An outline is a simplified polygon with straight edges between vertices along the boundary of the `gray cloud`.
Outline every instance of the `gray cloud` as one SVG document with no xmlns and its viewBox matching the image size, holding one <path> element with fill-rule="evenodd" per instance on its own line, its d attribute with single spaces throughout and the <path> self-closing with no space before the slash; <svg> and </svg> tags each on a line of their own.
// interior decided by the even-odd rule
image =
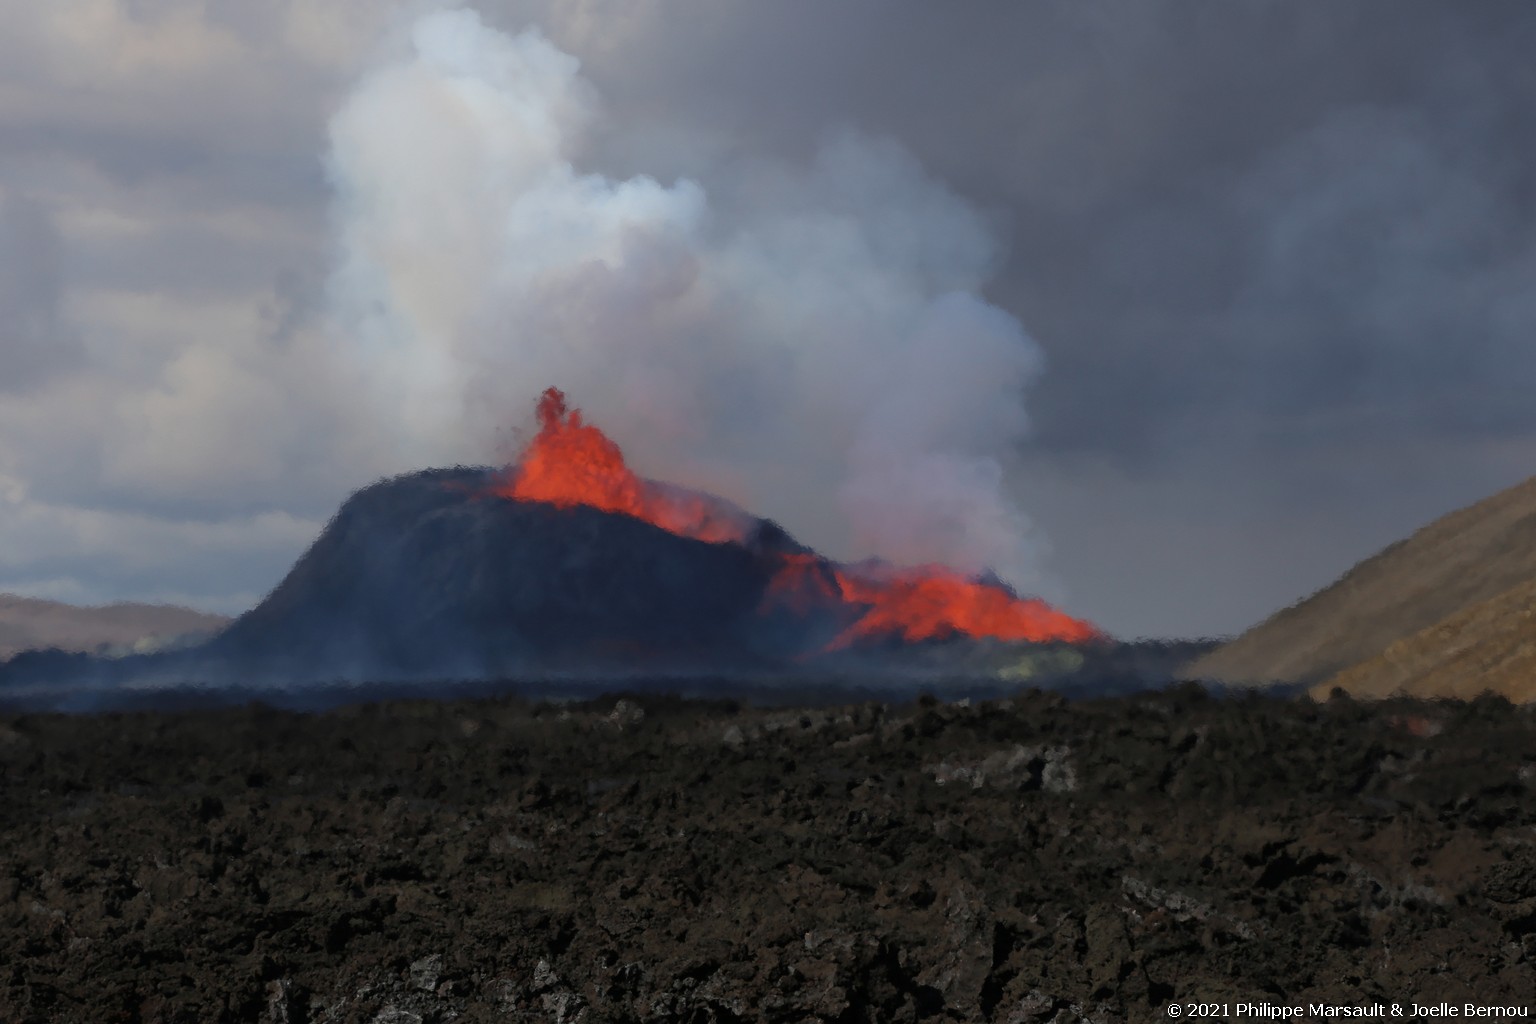
<svg viewBox="0 0 1536 1024">
<path fill-rule="evenodd" d="M 1370 5 L 1251 2 L 1218 5 L 1169 3 L 1012 4 L 1005 13 L 843 5 L 809 29 L 799 5 L 753 5 L 698 20 L 657 17 L 621 51 L 596 56 L 587 72 L 639 112 L 661 111 L 725 152 L 806 149 L 829 126 L 846 121 L 900 138 L 933 171 L 974 199 L 1001 211 L 1011 226 L 1012 258 L 996 292 L 1039 336 L 1058 372 L 1036 407 L 1037 424 L 1048 443 L 1124 450 L 1141 459 L 1178 404 L 1257 397 L 1280 413 L 1382 394 L 1382 401 L 1418 403 L 1436 375 L 1411 373 L 1460 321 L 1461 345 L 1482 346 L 1485 384 L 1503 373 L 1513 342 L 1473 338 L 1526 316 L 1508 281 L 1529 265 L 1536 169 L 1530 154 L 1536 85 L 1523 54 L 1536 35 L 1536 17 L 1520 4 L 1399 4 L 1389 15 Z M 645 149 L 642 126 L 634 139 L 609 140 L 614 160 Z"/>
<path fill-rule="evenodd" d="M 1021 322 L 1046 355 L 1044 371 L 1019 396 L 1033 427 L 1006 482 L 1054 547 L 1052 567 L 1072 608 L 1120 631 L 1230 632 L 1293 598 L 1423 519 L 1523 477 L 1536 461 L 1536 420 L 1527 397 L 1536 367 L 1536 13 L 1524 2 L 1378 4 L 1098 0 L 995 6 L 706 0 L 484 2 L 485 19 L 511 32 L 533 21 L 580 60 L 602 107 L 574 153 L 580 170 L 696 181 L 719 217 L 738 218 L 760 200 L 775 167 L 803 169 L 838 131 L 894 140 L 1007 243 L 984 294 Z M 392 464 L 314 315 L 330 244 L 322 163 L 326 123 L 371 53 L 392 6 L 367 0 L 330 3 L 101 3 L 101 17 L 69 28 L 50 5 L 12 5 L 0 49 L 0 192 L 35 197 L 5 232 L 54 257 L 0 268 L 0 461 L 0 489 L 14 515 L 30 503 L 210 524 L 292 509 L 305 517 Z M 230 593 L 262 591 L 285 567 L 279 544 L 262 547 L 266 574 L 243 561 Z M 491 431 L 518 416 L 487 393 L 476 412 Z M 68 569 L 88 593 L 91 567 Z"/>
<path fill-rule="evenodd" d="M 0 199 L 0 394 L 27 390 L 77 364 L 81 356 L 79 340 L 61 315 L 61 238 L 50 214 L 42 205 L 19 194 Z"/>
<path fill-rule="evenodd" d="M 594 141 L 593 154 L 620 167 L 665 160 L 668 147 L 708 185 L 759 152 L 804 153 L 829 127 L 849 122 L 899 138 L 923 164 L 1007 226 L 1011 255 L 988 294 L 1018 316 L 1047 353 L 1047 371 L 1027 399 L 1035 430 L 1019 494 L 1055 546 L 1054 568 L 1083 608 L 1117 630 L 1235 631 L 1419 522 L 1525 476 L 1536 462 L 1532 405 L 1536 204 L 1536 14 L 1520 3 L 1299 4 L 1258 1 L 1216 5 L 1175 3 L 1016 4 L 1004 10 L 849 4 L 812 17 L 798 4 L 715 6 L 713 16 L 640 18 L 620 47 L 592 50 L 586 72 L 621 105 L 633 130 Z M 1364 460 L 1352 478 L 1336 469 L 1346 455 Z M 1087 488 L 1078 502 L 1042 491 Z M 1143 536 L 1139 548 L 1106 540 Z"/>
</svg>

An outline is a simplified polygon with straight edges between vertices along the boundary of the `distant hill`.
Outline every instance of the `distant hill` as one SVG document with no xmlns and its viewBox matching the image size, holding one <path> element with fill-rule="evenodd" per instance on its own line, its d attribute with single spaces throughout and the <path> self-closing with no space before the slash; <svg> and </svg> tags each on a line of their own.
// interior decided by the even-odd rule
<svg viewBox="0 0 1536 1024">
<path fill-rule="evenodd" d="M 229 618 L 177 606 L 136 603 L 122 603 L 93 607 L 81 607 L 54 601 L 0 594 L 0 660 L 27 649 L 59 648 L 67 651 L 117 653 L 148 649 L 190 635 L 207 636 L 225 627 Z"/>
<path fill-rule="evenodd" d="M 1467 612 L 1466 626 L 1498 620 L 1500 632 L 1516 629 L 1517 590 L 1536 580 L 1536 477 L 1445 516 L 1351 568 L 1339 581 L 1273 616 L 1185 668 L 1188 677 L 1237 684 L 1317 684 L 1363 662 L 1379 657 L 1396 643 L 1412 636 L 1413 665 L 1426 667 L 1449 655 L 1443 651 L 1432 653 L 1434 628 Z M 1346 679 L 1375 688 L 1391 676 L 1375 671 Z M 1481 612 L 1471 611 L 1485 602 L 1495 602 Z M 1429 679 L 1414 668 L 1412 677 Z"/>
</svg>

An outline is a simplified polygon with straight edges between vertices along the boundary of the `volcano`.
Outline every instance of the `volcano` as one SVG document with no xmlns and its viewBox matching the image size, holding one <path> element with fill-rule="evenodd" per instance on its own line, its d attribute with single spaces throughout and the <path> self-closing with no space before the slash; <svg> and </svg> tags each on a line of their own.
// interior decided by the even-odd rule
<svg viewBox="0 0 1536 1024">
<path fill-rule="evenodd" d="M 504 499 L 494 492 L 504 478 L 497 470 L 464 468 L 421 472 L 372 485 L 352 497 L 274 592 L 207 646 L 206 653 L 268 676 L 366 679 L 507 676 L 533 668 L 608 669 L 707 664 L 743 668 L 772 646 L 753 614 L 770 582 L 770 552 L 792 541 L 764 522 L 740 543 L 716 544 L 683 537 L 632 517 L 588 506 Z"/>
<path fill-rule="evenodd" d="M 263 686 L 321 682 L 523 678 L 542 673 L 574 674 L 790 671 L 969 641 L 1033 644 L 1083 644 L 1102 638 L 1097 629 L 991 579 L 974 579 L 942 566 L 897 567 L 874 561 L 840 564 L 799 543 L 778 525 L 713 495 L 639 477 L 629 468 L 618 445 L 568 405 L 563 394 L 551 387 L 538 402 L 539 431 L 511 467 L 432 469 L 375 483 L 351 496 L 281 583 L 258 605 L 198 649 L 91 667 L 112 686 L 127 680 L 230 680 Z M 32 659 L 21 677 L 79 673 L 81 664 Z"/>
<path fill-rule="evenodd" d="M 354 495 L 275 591 L 206 648 L 208 653 L 274 676 L 329 674 L 352 678 L 439 676 L 499 677 L 535 670 L 747 670 L 779 667 L 837 653 L 963 638 L 1080 643 L 1099 636 L 1095 628 L 990 580 L 974 580 L 940 566 L 897 568 L 878 563 L 837 564 L 796 541 L 780 527 L 716 496 L 640 477 L 629 468 L 618 445 L 550 387 L 537 403 L 539 430 L 510 468 L 425 471 L 376 484 Z"/>
</svg>

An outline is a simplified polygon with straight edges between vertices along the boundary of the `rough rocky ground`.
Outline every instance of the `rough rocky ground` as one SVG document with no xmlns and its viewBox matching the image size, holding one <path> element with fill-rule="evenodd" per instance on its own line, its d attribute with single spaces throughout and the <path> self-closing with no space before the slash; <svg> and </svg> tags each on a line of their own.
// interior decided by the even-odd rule
<svg viewBox="0 0 1536 1024">
<path fill-rule="evenodd" d="M 1072 704 L 1040 692 L 973 706 L 933 702 L 787 710 L 635 698 L 562 708 L 502 700 L 379 704 L 308 715 L 266 709 L 0 718 L 0 1021 L 356 1022 L 1161 1021 L 1168 1001 L 1479 1001 L 1528 1006 L 1536 993 L 1536 713 L 1492 698 L 1461 705 L 1214 699 L 1190 689 Z"/>
</svg>

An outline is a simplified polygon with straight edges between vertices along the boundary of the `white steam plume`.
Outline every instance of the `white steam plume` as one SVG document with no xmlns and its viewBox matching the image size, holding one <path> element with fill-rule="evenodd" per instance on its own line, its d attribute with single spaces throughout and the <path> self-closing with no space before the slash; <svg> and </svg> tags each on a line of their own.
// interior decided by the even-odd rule
<svg viewBox="0 0 1536 1024">
<path fill-rule="evenodd" d="M 360 384 L 375 398 L 402 468 L 491 455 L 490 425 L 528 416 L 541 389 L 554 383 L 622 445 L 640 472 L 717 491 L 836 555 L 947 562 L 970 572 L 990 568 L 1020 586 L 1036 581 L 1027 522 L 1005 492 L 1003 466 L 1026 427 L 1021 394 L 1039 366 L 1038 350 L 1015 319 L 978 297 L 997 256 L 992 237 L 973 209 L 931 179 L 898 147 L 847 134 L 826 144 L 809 169 L 759 169 L 725 210 L 692 181 L 617 180 L 576 170 L 570 156 L 596 105 L 575 61 L 533 29 L 508 37 L 465 9 L 422 15 L 353 90 L 331 122 L 331 162 L 340 250 L 331 296 L 339 325 L 358 348 Z"/>
</svg>

